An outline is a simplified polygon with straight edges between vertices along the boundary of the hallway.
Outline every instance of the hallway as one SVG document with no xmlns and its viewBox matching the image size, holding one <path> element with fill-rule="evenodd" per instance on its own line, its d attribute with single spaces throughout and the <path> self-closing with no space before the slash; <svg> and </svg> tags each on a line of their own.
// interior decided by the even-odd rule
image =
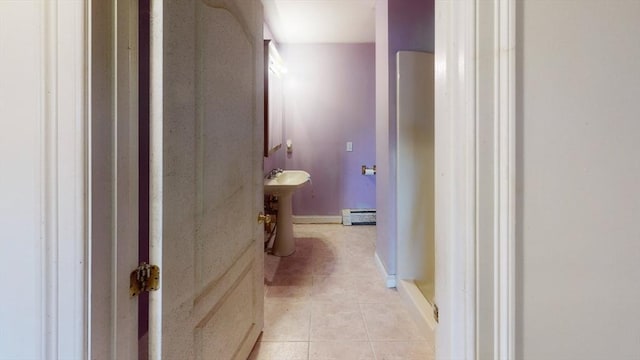
<svg viewBox="0 0 640 360">
<path fill-rule="evenodd" d="M 310 225 L 294 225 L 297 249 L 293 255 L 281 258 L 265 254 L 265 326 L 264 331 L 249 360 L 426 360 L 433 359 L 433 339 L 417 328 L 396 290 L 386 288 L 374 259 L 376 226 Z"/>
</svg>

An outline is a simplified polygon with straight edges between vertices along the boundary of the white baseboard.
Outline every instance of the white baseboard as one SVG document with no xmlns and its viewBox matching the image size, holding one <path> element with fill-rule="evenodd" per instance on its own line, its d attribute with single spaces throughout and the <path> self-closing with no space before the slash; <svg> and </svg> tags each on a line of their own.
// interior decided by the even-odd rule
<svg viewBox="0 0 640 360">
<path fill-rule="evenodd" d="M 342 216 L 296 216 L 292 216 L 294 224 L 342 224 Z"/>
<path fill-rule="evenodd" d="M 376 250 L 375 255 L 375 261 L 377 266 L 381 273 L 384 277 L 386 286 L 388 288 L 393 288 L 397 286 L 396 275 L 389 275 L 386 270 Z"/>
<path fill-rule="evenodd" d="M 398 291 L 421 331 L 432 336 L 437 324 L 434 317 L 433 306 L 429 303 L 413 281 L 403 280 L 399 280 L 397 286 Z"/>
</svg>

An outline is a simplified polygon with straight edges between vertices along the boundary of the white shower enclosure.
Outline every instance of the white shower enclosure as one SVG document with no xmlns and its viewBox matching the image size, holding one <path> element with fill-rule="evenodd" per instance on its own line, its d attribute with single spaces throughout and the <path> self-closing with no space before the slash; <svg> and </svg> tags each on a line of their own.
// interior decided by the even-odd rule
<svg viewBox="0 0 640 360">
<path fill-rule="evenodd" d="M 435 272 L 434 237 L 434 55 L 430 53 L 411 51 L 398 51 L 397 56 L 397 194 L 397 239 L 398 243 L 397 260 L 397 275 L 409 294 L 421 294 L 429 303 L 433 304 Z"/>
</svg>

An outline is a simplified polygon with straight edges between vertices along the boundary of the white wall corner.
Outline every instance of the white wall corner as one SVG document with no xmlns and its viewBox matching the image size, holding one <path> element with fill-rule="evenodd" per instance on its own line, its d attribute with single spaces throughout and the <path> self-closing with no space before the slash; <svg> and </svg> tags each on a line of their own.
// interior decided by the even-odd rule
<svg viewBox="0 0 640 360">
<path fill-rule="evenodd" d="M 375 253 L 375 261 L 378 268 L 380 272 L 384 279 L 386 287 L 389 288 L 395 288 L 397 285 L 397 276 L 394 274 L 391 275 L 387 273 L 387 271 L 379 256 L 377 250 Z"/>
</svg>

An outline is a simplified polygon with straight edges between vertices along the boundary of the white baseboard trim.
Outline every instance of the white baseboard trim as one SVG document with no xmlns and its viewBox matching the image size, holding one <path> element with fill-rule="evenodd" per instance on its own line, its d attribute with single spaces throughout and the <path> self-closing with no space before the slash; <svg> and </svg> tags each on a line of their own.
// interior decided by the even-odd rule
<svg viewBox="0 0 640 360">
<path fill-rule="evenodd" d="M 378 268 L 383 276 L 385 280 L 386 287 L 389 288 L 395 288 L 397 285 L 396 275 L 389 275 L 386 270 L 376 250 L 375 255 L 375 261 Z"/>
<path fill-rule="evenodd" d="M 415 320 L 421 331 L 432 336 L 435 330 L 437 324 L 435 320 L 432 304 L 429 303 L 413 281 L 403 280 L 399 280 L 397 286 L 398 292 Z"/>
<path fill-rule="evenodd" d="M 342 224 L 342 216 L 296 216 L 292 216 L 294 224 Z"/>
</svg>

